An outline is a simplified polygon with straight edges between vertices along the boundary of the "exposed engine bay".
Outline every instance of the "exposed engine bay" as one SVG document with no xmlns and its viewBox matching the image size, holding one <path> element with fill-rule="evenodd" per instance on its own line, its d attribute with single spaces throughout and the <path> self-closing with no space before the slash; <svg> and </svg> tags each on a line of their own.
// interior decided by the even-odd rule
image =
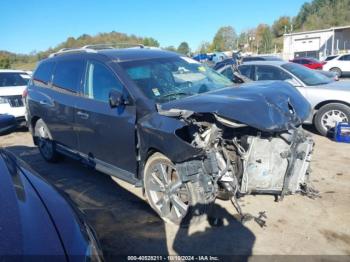
<svg viewBox="0 0 350 262">
<path fill-rule="evenodd" d="M 254 218 L 261 226 L 265 225 L 263 212 L 257 217 L 248 216 L 243 214 L 236 198 L 251 194 L 271 194 L 281 201 L 285 195 L 299 193 L 306 194 L 311 197 L 316 196 L 316 191 L 309 187 L 308 182 L 311 170 L 310 164 L 314 143 L 310 136 L 305 133 L 300 126 L 283 132 L 263 132 L 243 124 L 231 121 L 213 114 L 191 114 L 182 117 L 186 124 L 183 128 L 176 130 L 176 135 L 190 144 L 194 147 L 203 149 L 203 157 L 196 157 L 185 162 L 176 164 L 176 169 L 183 182 L 194 181 L 200 181 L 206 193 L 206 198 L 204 202 L 214 201 L 217 196 L 226 200 L 230 199 L 243 219 Z"/>
</svg>

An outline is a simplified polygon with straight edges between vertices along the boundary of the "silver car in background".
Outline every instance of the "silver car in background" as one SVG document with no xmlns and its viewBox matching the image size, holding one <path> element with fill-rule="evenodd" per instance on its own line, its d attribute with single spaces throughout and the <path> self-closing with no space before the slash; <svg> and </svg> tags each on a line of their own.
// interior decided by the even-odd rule
<svg viewBox="0 0 350 262">
<path fill-rule="evenodd" d="M 240 73 L 254 81 L 269 80 L 280 80 L 289 82 L 301 92 L 311 105 L 313 110 L 309 117 L 304 123 L 314 124 L 319 133 L 325 136 L 330 134 L 338 122 L 350 122 L 350 81 L 335 81 L 318 72 L 297 64 L 283 61 L 257 61 L 255 62 L 249 62 L 239 66 L 238 69 Z M 221 73 L 225 75 L 230 73 L 223 70 Z"/>
</svg>

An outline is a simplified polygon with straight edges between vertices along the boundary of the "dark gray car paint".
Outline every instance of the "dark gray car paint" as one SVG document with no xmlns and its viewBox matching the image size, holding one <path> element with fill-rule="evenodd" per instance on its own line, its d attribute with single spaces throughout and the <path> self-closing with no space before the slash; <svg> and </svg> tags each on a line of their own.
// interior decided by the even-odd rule
<svg viewBox="0 0 350 262">
<path fill-rule="evenodd" d="M 97 243 L 87 231 L 88 225 L 83 218 L 82 213 L 71 205 L 69 199 L 62 195 L 54 188 L 34 171 L 24 162 L 5 150 L 0 149 L 0 206 L 2 214 L 0 217 L 0 226 L 1 230 L 0 239 L 0 253 L 2 257 L 2 261 L 12 260 L 17 261 L 38 260 L 39 256 L 50 256 L 56 261 L 86 261 L 91 259 L 88 252 L 92 240 Z M 95 247 L 99 250 L 99 245 Z"/>
<path fill-rule="evenodd" d="M 174 132 L 187 124 L 182 119 L 162 115 L 157 112 L 157 104 L 145 96 L 121 68 L 118 63 L 130 59 L 145 59 L 163 56 L 174 56 L 174 53 L 148 50 L 136 50 L 132 51 L 105 51 L 95 54 L 73 54 L 84 59 L 92 58 L 102 62 L 109 66 L 124 85 L 130 104 L 117 108 L 109 108 L 107 104 L 97 104 L 98 102 L 83 97 L 82 93 L 71 95 L 46 87 L 28 86 L 28 96 L 29 118 L 42 118 L 50 123 L 49 117 L 54 119 L 54 124 L 49 126 L 54 141 L 70 143 L 74 146 L 77 137 L 77 146 L 71 148 L 81 152 L 85 156 L 89 154 L 96 157 L 96 163 L 103 164 L 100 160 L 124 170 L 131 176 L 131 174 L 141 178 L 142 170 L 149 153 L 153 151 L 159 151 L 166 155 L 175 163 L 182 162 L 202 154 L 201 150 L 193 147 L 178 137 Z M 263 131 L 277 132 L 299 124 L 307 117 L 310 109 L 309 105 L 299 92 L 288 84 L 280 82 L 272 83 L 260 83 L 248 84 L 246 89 L 227 88 L 208 93 L 193 96 L 183 99 L 166 103 L 160 107 L 164 110 L 175 108 L 189 110 L 198 113 L 214 113 L 231 120 L 237 121 L 251 126 Z M 77 118 L 77 110 L 89 110 L 89 122 L 85 123 Z M 48 96 L 53 104 L 52 109 L 37 104 L 43 95 Z M 64 104 L 69 104 L 69 109 L 59 109 L 54 107 L 57 100 Z M 105 173 L 119 175 L 111 167 L 105 164 Z M 295 114 L 291 114 L 288 107 L 288 100 L 295 111 Z M 50 59 L 62 59 L 73 56 L 69 54 Z M 277 90 L 276 86 L 286 86 Z M 135 55 L 131 58 L 127 56 Z M 276 90 L 280 91 L 276 95 Z"/>
</svg>

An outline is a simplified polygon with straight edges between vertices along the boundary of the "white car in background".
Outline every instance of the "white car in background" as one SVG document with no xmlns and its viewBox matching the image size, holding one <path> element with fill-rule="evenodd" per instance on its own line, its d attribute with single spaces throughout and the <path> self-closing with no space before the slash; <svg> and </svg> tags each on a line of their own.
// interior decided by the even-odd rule
<svg viewBox="0 0 350 262">
<path fill-rule="evenodd" d="M 350 75 L 350 54 L 346 54 L 342 55 L 339 55 L 327 61 L 326 59 L 326 64 L 323 65 L 323 70 L 327 71 L 331 71 L 335 73 L 340 77 L 341 76 Z"/>
<path fill-rule="evenodd" d="M 30 75 L 24 71 L 18 70 L 14 70 L 0 69 L 0 114 L 5 114 L 12 115 L 16 118 L 18 123 L 21 124 L 25 123 L 25 107 L 22 99 L 22 95 L 27 85 L 28 80 L 30 79 Z"/>
</svg>

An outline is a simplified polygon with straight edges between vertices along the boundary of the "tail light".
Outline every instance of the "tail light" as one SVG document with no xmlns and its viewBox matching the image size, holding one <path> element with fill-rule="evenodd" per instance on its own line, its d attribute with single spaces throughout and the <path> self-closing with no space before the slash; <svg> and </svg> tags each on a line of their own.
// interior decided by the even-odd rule
<svg viewBox="0 0 350 262">
<path fill-rule="evenodd" d="M 26 87 L 23 92 L 22 94 L 22 98 L 25 99 L 27 98 L 28 92 L 28 91 L 27 87 Z"/>
</svg>

